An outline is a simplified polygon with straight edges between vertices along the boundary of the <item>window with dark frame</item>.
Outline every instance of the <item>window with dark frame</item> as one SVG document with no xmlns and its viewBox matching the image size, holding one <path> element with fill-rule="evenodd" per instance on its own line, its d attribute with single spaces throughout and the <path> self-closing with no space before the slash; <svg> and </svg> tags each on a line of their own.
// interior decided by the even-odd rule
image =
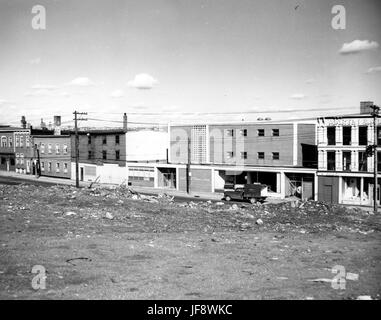
<svg viewBox="0 0 381 320">
<path fill-rule="evenodd" d="M 279 136 L 279 129 L 272 129 L 272 135 L 275 136 Z"/>
<path fill-rule="evenodd" d="M 336 143 L 336 127 L 332 126 L 328 126 L 330 127 L 327 127 L 327 139 L 328 145 L 335 145 Z"/>
<path fill-rule="evenodd" d="M 273 160 L 279 160 L 279 152 L 273 152 L 273 154 L 272 152 Z"/>
<path fill-rule="evenodd" d="M 335 163 L 336 159 L 335 155 L 335 151 L 327 151 L 327 170 L 331 171 L 335 171 L 336 167 Z"/>
<path fill-rule="evenodd" d="M 365 171 L 366 173 L 367 169 L 367 157 L 365 152 L 363 151 L 359 151 L 358 155 L 359 159 L 358 164 L 359 162 L 359 166 L 358 170 L 361 171 Z"/>
<path fill-rule="evenodd" d="M 92 136 L 88 135 L 88 144 L 91 144 L 91 137 Z"/>
<path fill-rule="evenodd" d="M 260 136 L 265 136 L 265 130 L 263 129 L 258 129 L 257 131 L 257 135 Z"/>
<path fill-rule="evenodd" d="M 115 156 L 116 160 L 119 160 L 120 158 L 120 151 L 118 150 L 115 151 Z"/>
<path fill-rule="evenodd" d="M 102 143 L 104 145 L 108 144 L 107 143 L 107 136 L 103 136 Z"/>
<path fill-rule="evenodd" d="M 351 139 L 352 127 L 350 126 L 343 126 L 343 145 L 351 145 Z"/>
<path fill-rule="evenodd" d="M 117 135 L 115 137 L 115 144 L 119 144 L 120 142 L 120 137 L 121 136 Z"/>
<path fill-rule="evenodd" d="M 107 160 L 107 151 L 103 150 L 105 151 L 102 151 L 102 154 L 103 160 Z"/>
<path fill-rule="evenodd" d="M 359 145 L 367 145 L 368 143 L 368 127 L 366 126 L 359 126 Z"/>
<path fill-rule="evenodd" d="M 265 153 L 263 152 L 259 152 L 257 153 L 258 159 L 264 159 L 265 157 Z"/>
<path fill-rule="evenodd" d="M 351 152 L 349 151 L 343 151 L 343 171 L 350 171 L 351 169 Z"/>
<path fill-rule="evenodd" d="M 247 159 L 247 152 L 245 151 L 243 152 L 241 152 L 241 159 Z"/>
</svg>

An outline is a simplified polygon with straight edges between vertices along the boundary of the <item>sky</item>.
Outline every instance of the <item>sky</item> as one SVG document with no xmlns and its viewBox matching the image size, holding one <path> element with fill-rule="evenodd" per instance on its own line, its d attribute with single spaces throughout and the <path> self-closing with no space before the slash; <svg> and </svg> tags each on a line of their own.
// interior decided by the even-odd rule
<svg viewBox="0 0 381 320">
<path fill-rule="evenodd" d="M 339 1 L 293 0 L 58 0 L 0 0 L 0 123 L 19 124 L 20 115 L 25 115 L 28 121 L 37 126 L 42 118 L 48 123 L 54 115 L 61 115 L 69 125 L 74 110 L 88 112 L 88 119 L 121 120 L 125 111 L 131 121 L 153 122 L 254 120 L 259 117 L 276 119 L 299 118 L 352 113 L 358 112 L 360 101 L 368 100 L 381 104 L 381 2 L 377 0 L 343 0 Z M 37 3 L 46 9 L 46 29 L 33 29 L 32 20 L 37 14 L 31 10 Z M 342 5 L 345 10 L 345 29 L 333 29 L 333 5 Z M 103 126 L 111 123 L 92 120 L 85 124 Z"/>
</svg>

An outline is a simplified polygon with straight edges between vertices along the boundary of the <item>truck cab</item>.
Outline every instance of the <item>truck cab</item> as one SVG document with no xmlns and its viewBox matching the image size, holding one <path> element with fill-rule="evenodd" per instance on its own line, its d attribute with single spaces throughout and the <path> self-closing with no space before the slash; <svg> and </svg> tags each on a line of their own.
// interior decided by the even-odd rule
<svg viewBox="0 0 381 320">
<path fill-rule="evenodd" d="M 241 200 L 250 201 L 251 203 L 262 202 L 267 198 L 268 192 L 268 186 L 263 184 L 257 183 L 252 184 L 234 184 L 236 185 L 229 184 L 224 185 L 224 198 L 226 201 L 235 200 Z"/>
</svg>

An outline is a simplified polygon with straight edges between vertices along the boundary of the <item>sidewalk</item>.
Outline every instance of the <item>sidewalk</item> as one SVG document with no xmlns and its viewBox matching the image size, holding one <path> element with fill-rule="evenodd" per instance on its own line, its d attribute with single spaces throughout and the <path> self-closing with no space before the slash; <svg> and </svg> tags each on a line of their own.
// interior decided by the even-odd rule
<svg viewBox="0 0 381 320">
<path fill-rule="evenodd" d="M 129 188 L 140 193 L 155 194 L 155 195 L 165 193 L 172 196 L 188 198 L 198 198 L 206 200 L 221 200 L 224 194 L 220 193 L 192 193 L 188 194 L 185 192 L 176 190 L 161 188 L 155 188 L 134 186 L 130 186 Z M 57 184 L 70 185 L 75 186 L 75 180 L 42 176 L 38 177 L 38 178 L 34 175 L 30 175 L 22 174 L 14 172 L 0 171 L 0 176 L 11 177 L 11 178 L 27 180 L 40 182 L 45 183 Z M 93 187 L 112 187 L 119 186 L 116 184 L 106 184 L 94 183 Z M 90 184 L 90 182 L 80 182 L 80 187 L 88 187 Z"/>
</svg>

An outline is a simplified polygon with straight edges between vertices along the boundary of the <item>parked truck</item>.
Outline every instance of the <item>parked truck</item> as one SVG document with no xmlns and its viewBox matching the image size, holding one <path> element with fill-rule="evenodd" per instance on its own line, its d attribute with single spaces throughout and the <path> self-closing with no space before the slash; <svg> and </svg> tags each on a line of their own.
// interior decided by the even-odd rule
<svg viewBox="0 0 381 320">
<path fill-rule="evenodd" d="M 226 184 L 224 187 L 224 198 L 226 201 L 235 200 L 244 200 L 252 202 L 250 203 L 263 202 L 267 198 L 268 192 L 268 186 L 263 184 L 257 183 L 252 184 Z"/>
</svg>

